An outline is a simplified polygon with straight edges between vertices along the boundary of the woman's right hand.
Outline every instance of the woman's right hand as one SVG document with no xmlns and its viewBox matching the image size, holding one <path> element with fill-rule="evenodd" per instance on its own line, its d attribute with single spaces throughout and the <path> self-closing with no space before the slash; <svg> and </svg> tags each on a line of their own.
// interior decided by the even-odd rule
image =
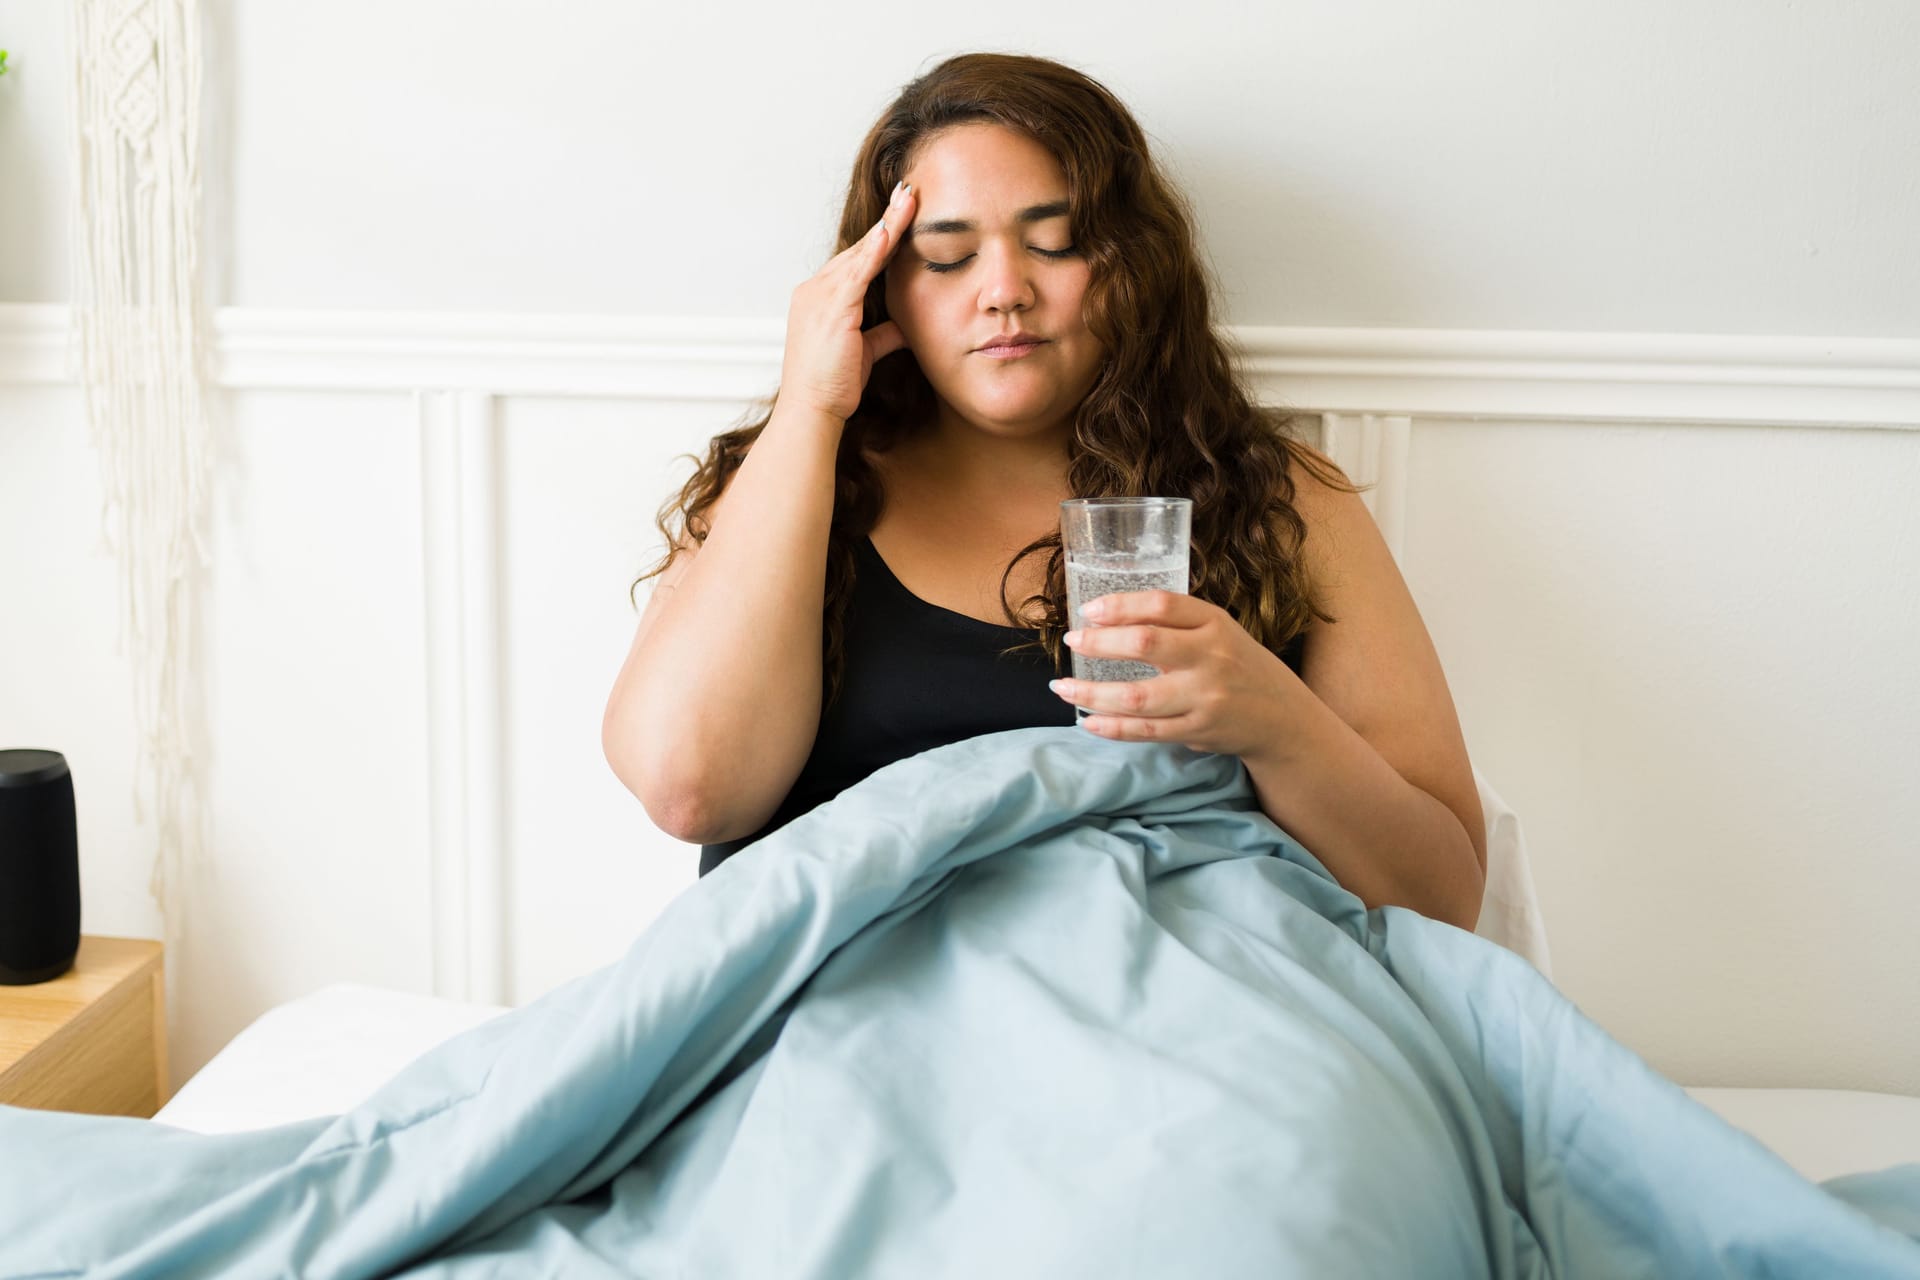
<svg viewBox="0 0 1920 1280">
<path fill-rule="evenodd" d="M 910 223 L 916 196 L 908 186 L 897 186 L 884 216 L 867 234 L 831 259 L 817 274 L 794 289 L 788 316 L 779 401 L 818 411 L 844 423 L 855 412 L 875 362 L 906 345 L 903 334 L 890 319 L 863 333 L 863 303 L 871 283 L 884 269 Z"/>
</svg>

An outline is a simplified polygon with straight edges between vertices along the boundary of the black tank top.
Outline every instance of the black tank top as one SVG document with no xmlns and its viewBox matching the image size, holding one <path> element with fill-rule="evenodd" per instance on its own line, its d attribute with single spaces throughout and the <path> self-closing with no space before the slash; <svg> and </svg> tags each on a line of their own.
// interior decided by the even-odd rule
<svg viewBox="0 0 1920 1280">
<path fill-rule="evenodd" d="M 1001 651 L 1037 638 L 1036 632 L 987 622 L 923 601 L 899 582 L 867 537 L 855 545 L 856 572 L 844 620 L 845 665 L 839 697 L 824 710 L 812 750 L 789 794 L 762 829 L 741 839 L 701 847 L 700 874 L 705 875 L 733 853 L 829 799 L 884 766 L 920 752 L 982 734 L 1015 728 L 1073 724 L 1073 709 L 1047 687 L 1058 673 L 1043 649 L 1036 647 L 1004 656 Z"/>
<path fill-rule="evenodd" d="M 1073 708 L 1048 689 L 1048 681 L 1061 674 L 1038 646 L 1006 655 L 1001 651 L 1036 638 L 1037 632 L 991 623 L 929 603 L 912 594 L 894 575 L 867 537 L 856 543 L 856 573 L 844 621 L 845 666 L 839 697 L 824 710 L 812 750 L 791 790 L 762 829 L 738 840 L 702 846 L 699 873 L 702 877 L 728 857 L 892 762 L 973 736 L 1017 728 L 1073 725 Z M 1282 657 L 1297 671 L 1299 640 Z"/>
</svg>

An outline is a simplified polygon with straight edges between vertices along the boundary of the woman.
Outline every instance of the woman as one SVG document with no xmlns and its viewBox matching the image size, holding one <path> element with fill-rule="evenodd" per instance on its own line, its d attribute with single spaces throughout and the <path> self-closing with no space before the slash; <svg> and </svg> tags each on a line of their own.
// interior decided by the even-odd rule
<svg viewBox="0 0 1920 1280">
<path fill-rule="evenodd" d="M 1251 401 L 1211 325 L 1211 301 L 1185 201 L 1157 170 L 1133 116 L 1095 80 L 1044 58 L 980 54 L 952 58 L 908 85 L 867 136 L 853 169 L 835 258 L 792 293 L 779 395 L 758 423 L 716 437 L 699 469 L 659 518 L 670 548 L 605 712 L 607 759 L 663 830 L 704 845 L 700 872 L 890 761 L 982 732 L 1071 722 L 1079 705 L 1090 733 L 1239 755 L 1265 811 L 1370 907 L 1393 903 L 1471 929 L 1484 880 L 1484 828 L 1472 771 L 1440 663 L 1413 601 L 1353 484 Z M 1106 597 L 1095 627 L 1068 632 L 1057 504 L 1068 497 L 1137 494 L 1193 498 L 1191 596 L 1146 592 Z M 1065 652 L 1149 660 L 1163 674 L 1142 682 L 1094 684 L 1065 679 Z"/>
</svg>

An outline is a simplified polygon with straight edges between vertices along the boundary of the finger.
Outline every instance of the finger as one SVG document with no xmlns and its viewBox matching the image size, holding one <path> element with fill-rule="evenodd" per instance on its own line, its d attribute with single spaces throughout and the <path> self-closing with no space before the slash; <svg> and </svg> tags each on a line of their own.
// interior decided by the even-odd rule
<svg viewBox="0 0 1920 1280">
<path fill-rule="evenodd" d="M 1067 632 L 1062 641 L 1079 657 L 1138 661 L 1162 668 L 1182 665 L 1182 655 L 1188 651 L 1187 641 L 1192 632 L 1161 625 L 1141 625 L 1125 626 L 1104 625 Z"/>
<path fill-rule="evenodd" d="M 864 297 L 868 287 L 883 269 L 897 248 L 910 223 L 916 196 L 910 185 L 903 183 L 897 186 L 883 215 L 862 240 L 849 248 L 841 277 L 843 295 L 849 303 Z"/>
<path fill-rule="evenodd" d="M 911 185 L 902 181 L 896 186 L 878 224 L 877 250 L 879 264 L 884 264 L 901 243 L 910 224 L 914 205 L 917 197 Z"/>
<path fill-rule="evenodd" d="M 863 252 L 869 250 L 887 221 L 887 214 L 891 211 L 903 184 L 896 184 L 894 192 L 890 195 L 888 205 L 884 208 L 881 220 L 869 227 L 867 231 L 832 256 L 823 266 L 818 275 L 825 276 L 831 274 L 836 275 L 861 256 Z"/>
<path fill-rule="evenodd" d="M 900 349 L 906 345 L 903 333 L 893 321 L 888 320 L 863 333 L 870 365 Z"/>
<path fill-rule="evenodd" d="M 1105 627 L 1127 624 L 1146 624 L 1184 628 L 1198 627 L 1206 621 L 1208 605 L 1186 593 L 1154 590 L 1148 591 L 1116 593 L 1098 597 L 1082 606 L 1081 616 L 1090 622 L 1096 622 Z"/>
<path fill-rule="evenodd" d="M 1137 717 L 1109 714 L 1093 714 L 1079 721 L 1081 727 L 1099 736 L 1115 740 L 1147 742 L 1152 741 L 1181 742 L 1192 732 L 1186 716 L 1153 718 Z"/>
<path fill-rule="evenodd" d="M 1163 676 L 1137 681 L 1093 681 L 1067 678 L 1051 681 L 1050 688 L 1065 701 L 1090 713 L 1136 717 L 1163 717 L 1182 714 L 1186 708 L 1180 705 L 1176 686 Z"/>
<path fill-rule="evenodd" d="M 888 235 L 896 233 L 906 225 L 894 217 L 895 209 L 901 202 L 907 184 L 897 183 L 881 216 L 866 232 L 832 257 L 822 270 L 821 275 L 837 275 L 856 268 Z"/>
</svg>

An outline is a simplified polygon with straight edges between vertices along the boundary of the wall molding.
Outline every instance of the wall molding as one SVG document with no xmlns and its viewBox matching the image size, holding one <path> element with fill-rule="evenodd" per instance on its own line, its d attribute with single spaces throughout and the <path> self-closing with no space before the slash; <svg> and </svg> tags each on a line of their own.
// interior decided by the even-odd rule
<svg viewBox="0 0 1920 1280">
<path fill-rule="evenodd" d="M 421 507 L 426 650 L 430 864 L 434 994 L 464 1002 L 506 1003 L 508 982 L 505 827 L 502 798 L 505 794 L 503 719 L 504 677 L 500 653 L 498 439 L 493 397 L 473 391 L 429 391 L 416 394 L 421 464 Z"/>
<path fill-rule="evenodd" d="M 1920 340 L 1682 334 L 1317 328 L 1246 326 L 1227 332 L 1261 398 L 1308 412 L 1443 418 L 1861 427 L 1920 430 Z M 386 311 L 308 311 L 225 308 L 213 314 L 211 372 L 215 384 L 232 389 L 466 391 L 495 395 L 614 397 L 747 403 L 771 393 L 780 372 L 784 323 L 780 320 Z M 0 384 L 63 384 L 73 379 L 65 306 L 0 303 Z"/>
<path fill-rule="evenodd" d="M 1413 419 L 1408 416 L 1336 413 L 1320 414 L 1319 449 L 1340 466 L 1350 480 L 1367 487 L 1360 495 L 1396 561 L 1404 564 L 1404 539 L 1409 457 Z"/>
</svg>

